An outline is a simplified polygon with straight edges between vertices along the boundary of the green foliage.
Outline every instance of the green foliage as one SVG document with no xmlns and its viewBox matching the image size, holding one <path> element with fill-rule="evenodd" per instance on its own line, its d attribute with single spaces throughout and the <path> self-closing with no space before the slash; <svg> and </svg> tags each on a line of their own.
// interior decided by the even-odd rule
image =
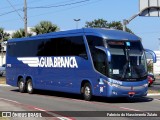
<svg viewBox="0 0 160 120">
<path fill-rule="evenodd" d="M 151 61 L 150 60 L 147 64 L 147 66 L 148 72 L 153 73 L 153 62 Z"/>
<path fill-rule="evenodd" d="M 21 38 L 25 37 L 25 30 L 24 29 L 20 29 L 18 30 L 12 34 L 12 38 Z M 32 34 L 30 33 L 28 33 L 27 36 L 32 36 Z"/>
<path fill-rule="evenodd" d="M 40 23 L 35 26 L 35 27 L 31 29 L 33 33 L 34 31 L 38 36 L 38 34 L 42 34 L 51 32 L 55 32 L 60 30 L 58 26 L 54 24 L 53 24 L 49 21 L 41 21 Z"/>
<path fill-rule="evenodd" d="M 100 19 L 96 19 L 90 22 L 86 22 L 86 23 L 85 27 L 90 28 L 88 27 L 95 28 L 108 28 L 108 22 L 106 20 Z"/>
<path fill-rule="evenodd" d="M 108 23 L 106 20 L 102 19 L 96 19 L 90 22 L 86 22 L 86 23 L 85 27 L 90 28 L 88 27 L 95 28 L 110 28 L 114 29 L 123 30 L 123 26 L 121 22 L 119 21 L 115 21 Z M 134 33 L 128 28 L 126 28 L 126 31 L 132 33 Z"/>
<path fill-rule="evenodd" d="M 10 37 L 10 34 L 5 32 L 4 33 L 4 28 L 0 28 L 0 38 L 1 40 L 3 37 L 3 41 L 7 41 Z"/>
</svg>

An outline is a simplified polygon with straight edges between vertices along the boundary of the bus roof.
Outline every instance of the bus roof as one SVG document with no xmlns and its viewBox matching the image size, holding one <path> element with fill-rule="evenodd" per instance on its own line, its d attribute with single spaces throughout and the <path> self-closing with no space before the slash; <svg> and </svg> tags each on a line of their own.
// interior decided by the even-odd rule
<svg viewBox="0 0 160 120">
<path fill-rule="evenodd" d="M 110 29 L 102 28 L 81 28 L 83 29 L 79 29 L 64 31 L 54 32 L 43 34 L 38 35 L 29 37 L 21 38 L 15 38 L 8 41 L 9 42 L 15 41 L 14 42 L 18 41 L 33 40 L 47 38 L 58 37 L 63 36 L 64 38 L 64 36 L 68 37 L 67 36 L 85 33 L 85 35 L 94 35 L 102 37 L 106 39 L 122 40 L 139 40 L 141 39 L 137 36 L 133 34 L 119 30 Z"/>
</svg>

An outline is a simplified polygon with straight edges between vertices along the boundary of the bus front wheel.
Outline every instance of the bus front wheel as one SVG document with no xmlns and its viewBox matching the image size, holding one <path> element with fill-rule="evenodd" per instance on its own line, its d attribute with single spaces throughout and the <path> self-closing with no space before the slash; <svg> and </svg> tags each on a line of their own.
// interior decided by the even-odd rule
<svg viewBox="0 0 160 120">
<path fill-rule="evenodd" d="M 92 89 L 90 83 L 85 83 L 84 85 L 83 92 L 83 96 L 85 100 L 90 101 L 92 97 Z"/>
<path fill-rule="evenodd" d="M 34 91 L 32 81 L 30 78 L 27 82 L 27 91 L 29 94 L 33 94 Z"/>
<path fill-rule="evenodd" d="M 26 89 L 25 86 L 25 84 L 23 78 L 20 78 L 19 82 L 18 83 L 19 91 L 22 93 L 24 93 Z"/>
</svg>

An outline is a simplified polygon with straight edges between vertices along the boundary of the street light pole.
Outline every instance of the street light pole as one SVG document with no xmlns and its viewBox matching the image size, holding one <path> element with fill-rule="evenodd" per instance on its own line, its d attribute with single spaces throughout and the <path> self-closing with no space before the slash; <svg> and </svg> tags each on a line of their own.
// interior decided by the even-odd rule
<svg viewBox="0 0 160 120">
<path fill-rule="evenodd" d="M 124 19 L 123 22 L 123 31 L 126 31 L 126 25 L 128 24 L 135 18 L 141 14 L 141 12 L 138 13 L 134 15 L 130 18 L 128 20 Z"/>
<path fill-rule="evenodd" d="M 129 18 L 128 20 L 126 19 L 123 20 L 123 31 L 126 31 L 126 25 L 130 23 L 133 19 L 142 14 L 144 14 L 142 13 L 146 11 L 146 10 L 154 8 L 154 9 L 158 9 L 159 11 L 160 7 L 158 6 L 149 6 L 151 7 L 146 7 L 146 8 L 142 10 L 138 13 Z"/>
<path fill-rule="evenodd" d="M 123 19 L 123 31 L 126 31 L 127 20 L 125 19 Z"/>
<path fill-rule="evenodd" d="M 160 38 L 158 38 L 159 42 L 158 45 L 158 49 L 160 52 Z"/>
<path fill-rule="evenodd" d="M 78 29 L 78 22 L 82 19 L 74 19 L 74 20 L 76 23 L 76 29 Z"/>
</svg>

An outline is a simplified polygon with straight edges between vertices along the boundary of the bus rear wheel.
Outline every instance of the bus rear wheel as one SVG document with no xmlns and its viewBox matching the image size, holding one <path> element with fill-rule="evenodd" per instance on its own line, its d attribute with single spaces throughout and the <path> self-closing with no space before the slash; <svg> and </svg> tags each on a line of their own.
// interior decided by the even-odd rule
<svg viewBox="0 0 160 120">
<path fill-rule="evenodd" d="M 92 96 L 92 89 L 90 83 L 85 83 L 84 86 L 83 90 L 83 94 L 84 100 L 89 101 L 91 100 Z"/>
<path fill-rule="evenodd" d="M 34 92 L 33 83 L 32 85 L 32 80 L 30 78 L 27 82 L 27 91 L 29 94 L 33 94 Z"/>
<path fill-rule="evenodd" d="M 19 82 L 18 83 L 19 91 L 22 93 L 24 93 L 26 90 L 25 84 L 23 78 L 20 78 Z"/>
</svg>

